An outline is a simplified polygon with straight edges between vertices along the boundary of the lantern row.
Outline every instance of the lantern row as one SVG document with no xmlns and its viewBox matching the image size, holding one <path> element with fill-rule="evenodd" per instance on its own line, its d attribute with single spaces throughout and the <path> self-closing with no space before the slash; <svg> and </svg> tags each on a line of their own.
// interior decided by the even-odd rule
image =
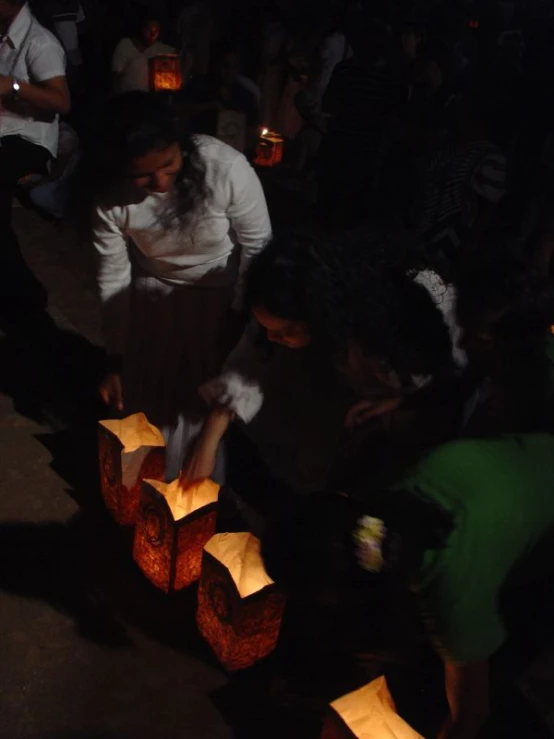
<svg viewBox="0 0 554 739">
<path fill-rule="evenodd" d="M 260 553 L 260 541 L 250 532 L 216 533 L 216 513 L 220 487 L 211 480 L 206 480 L 183 491 L 178 482 L 164 483 L 165 443 L 162 433 L 140 413 L 121 420 L 100 421 L 98 431 L 101 489 L 106 506 L 115 520 L 122 526 L 135 526 L 133 556 L 139 567 L 152 584 L 167 593 L 185 588 L 199 579 L 196 621 L 199 630 L 224 668 L 231 672 L 249 667 L 273 652 L 277 643 L 285 605 L 285 596 L 266 573 Z M 423 739 L 397 715 L 384 676 L 364 687 L 332 703 L 324 724 L 321 739 L 350 739 L 388 736 L 392 739 Z"/>
</svg>

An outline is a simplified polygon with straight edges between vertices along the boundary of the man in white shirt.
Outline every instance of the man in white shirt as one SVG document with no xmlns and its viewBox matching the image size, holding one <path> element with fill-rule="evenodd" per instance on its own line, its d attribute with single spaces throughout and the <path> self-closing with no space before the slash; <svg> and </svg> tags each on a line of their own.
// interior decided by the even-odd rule
<svg viewBox="0 0 554 739">
<path fill-rule="evenodd" d="M 14 189 L 20 179 L 31 173 L 45 174 L 49 160 L 57 155 L 58 141 L 58 114 L 67 114 L 70 109 L 70 98 L 65 75 L 65 55 L 59 41 L 35 19 L 27 3 L 22 0 L 0 0 L 0 315 L 15 319 L 21 316 L 29 316 L 45 309 L 46 293 L 23 259 L 11 223 L 11 205 Z"/>
<path fill-rule="evenodd" d="M 146 12 L 138 18 L 137 31 L 133 36 L 121 39 L 116 48 L 112 59 L 113 91 L 117 94 L 139 90 L 149 92 L 149 59 L 162 55 L 175 53 L 175 49 L 159 41 L 161 33 L 161 22 L 152 11 Z"/>
</svg>

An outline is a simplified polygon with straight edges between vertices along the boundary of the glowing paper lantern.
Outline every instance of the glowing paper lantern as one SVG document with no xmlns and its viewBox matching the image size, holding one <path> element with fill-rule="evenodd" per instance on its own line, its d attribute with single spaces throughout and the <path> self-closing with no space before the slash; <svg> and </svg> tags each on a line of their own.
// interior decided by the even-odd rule
<svg viewBox="0 0 554 739">
<path fill-rule="evenodd" d="M 183 82 L 181 63 L 179 55 L 175 54 L 169 54 L 152 57 L 149 61 L 149 70 L 150 92 L 169 91 L 177 91 L 181 89 Z"/>
<path fill-rule="evenodd" d="M 277 642 L 286 599 L 266 573 L 260 553 L 260 541 L 250 533 L 216 534 L 205 546 L 198 595 L 197 624 L 202 634 L 223 666 L 230 671 L 247 668 L 273 651 Z"/>
<path fill-rule="evenodd" d="M 424 739 L 416 732 L 396 713 L 395 706 L 384 677 L 379 677 L 368 685 L 339 699 L 331 704 L 331 708 L 324 725 L 321 739 Z"/>
<path fill-rule="evenodd" d="M 284 150 L 284 138 L 275 132 L 266 128 L 262 130 L 256 150 L 255 164 L 259 166 L 273 167 L 282 161 Z"/>
<path fill-rule="evenodd" d="M 121 420 L 100 420 L 98 430 L 100 475 L 102 495 L 109 510 L 115 520 L 122 525 L 131 525 L 135 523 L 139 505 L 141 480 L 146 477 L 153 479 L 163 479 L 165 471 L 165 442 L 160 430 L 148 422 L 144 413 L 138 413 Z"/>
<path fill-rule="evenodd" d="M 145 480 L 142 485 L 141 502 L 135 533 L 133 556 L 142 571 L 155 586 L 167 592 L 184 588 L 196 581 L 200 576 L 203 548 L 216 531 L 216 510 L 220 486 L 209 480 L 205 480 L 183 491 L 178 480 L 169 484 L 153 480 Z"/>
</svg>

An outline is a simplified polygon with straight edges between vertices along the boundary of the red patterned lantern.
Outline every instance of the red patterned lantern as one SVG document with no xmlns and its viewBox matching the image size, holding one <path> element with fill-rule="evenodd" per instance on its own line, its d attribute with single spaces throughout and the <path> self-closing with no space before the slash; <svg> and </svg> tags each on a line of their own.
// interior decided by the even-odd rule
<svg viewBox="0 0 554 739">
<path fill-rule="evenodd" d="M 135 560 L 148 579 L 157 587 L 167 592 L 179 590 L 195 582 L 200 576 L 203 548 L 216 531 L 216 509 L 220 487 L 209 479 L 183 490 L 178 480 L 169 484 L 152 480 L 145 480 L 142 485 L 140 510 L 135 531 L 133 554 Z"/>
<path fill-rule="evenodd" d="M 284 138 L 277 133 L 265 128 L 262 131 L 256 150 L 255 164 L 258 166 L 272 167 L 277 165 L 282 161 L 284 150 Z"/>
<path fill-rule="evenodd" d="M 368 685 L 343 697 L 332 703 L 321 734 L 321 739 L 385 739 L 424 739 L 411 728 L 396 712 L 393 700 L 384 677 L 379 677 Z"/>
<path fill-rule="evenodd" d="M 181 89 L 183 81 L 181 62 L 179 55 L 175 54 L 167 54 L 153 57 L 149 60 L 149 79 L 151 92 L 168 91 L 177 91 Z"/>
<path fill-rule="evenodd" d="M 232 671 L 246 668 L 270 654 L 276 646 L 286 599 L 266 573 L 261 556 L 259 539 L 249 533 L 225 533 L 216 535 L 205 545 L 198 596 L 197 624 L 201 633 L 208 642 L 220 662 L 227 670 Z"/>
<path fill-rule="evenodd" d="M 160 480 L 164 478 L 165 470 L 165 442 L 160 430 L 148 422 L 144 413 L 138 413 L 121 420 L 110 420 L 100 421 L 98 429 L 100 477 L 102 495 L 109 510 L 115 520 L 122 525 L 134 525 L 138 511 L 141 481 L 146 477 Z"/>
</svg>

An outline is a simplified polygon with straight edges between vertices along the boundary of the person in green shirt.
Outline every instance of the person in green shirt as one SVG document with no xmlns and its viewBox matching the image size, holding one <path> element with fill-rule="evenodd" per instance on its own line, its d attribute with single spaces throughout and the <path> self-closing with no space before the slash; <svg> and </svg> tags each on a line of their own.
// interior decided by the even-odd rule
<svg viewBox="0 0 554 739">
<path fill-rule="evenodd" d="M 431 450 L 381 495 L 373 495 L 369 507 L 342 495 L 309 496 L 289 518 L 269 525 L 262 542 L 262 553 L 270 577 L 293 592 L 312 592 L 315 598 L 325 592 L 325 603 L 334 598 L 344 609 L 355 608 L 360 599 L 372 599 L 371 609 L 379 609 L 378 598 L 390 591 L 380 586 L 385 580 L 415 594 L 432 642 L 443 659 L 450 714 L 441 732 L 440 739 L 475 739 L 488 715 L 488 661 L 506 639 L 506 631 L 499 608 L 500 596 L 515 578 L 538 576 L 535 556 L 551 538 L 554 546 L 554 435 L 530 434 L 454 441 Z"/>
</svg>

